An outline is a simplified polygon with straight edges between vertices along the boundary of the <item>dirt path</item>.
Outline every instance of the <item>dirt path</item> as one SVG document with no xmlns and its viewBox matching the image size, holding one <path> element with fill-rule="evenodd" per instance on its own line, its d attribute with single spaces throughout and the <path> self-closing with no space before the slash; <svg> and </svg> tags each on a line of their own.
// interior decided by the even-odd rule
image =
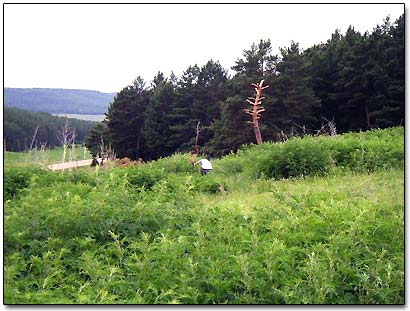
<svg viewBox="0 0 410 311">
<path fill-rule="evenodd" d="M 61 170 L 73 168 L 86 166 L 90 166 L 91 164 L 92 159 L 88 159 L 88 160 L 75 161 L 71 162 L 60 163 L 48 165 L 47 167 L 52 170 Z M 101 159 L 98 159 L 99 162 L 101 162 Z"/>
</svg>

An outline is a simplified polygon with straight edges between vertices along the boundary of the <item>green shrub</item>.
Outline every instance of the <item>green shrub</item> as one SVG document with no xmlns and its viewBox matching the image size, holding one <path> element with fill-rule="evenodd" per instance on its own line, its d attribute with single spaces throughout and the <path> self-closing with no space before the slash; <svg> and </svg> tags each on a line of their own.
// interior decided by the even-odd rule
<svg viewBox="0 0 410 311">
<path fill-rule="evenodd" d="M 266 143 L 261 146 L 256 146 L 245 153 L 247 157 L 252 157 L 253 161 L 248 161 L 250 169 L 254 176 L 260 177 L 264 176 L 277 179 L 313 175 L 323 175 L 328 172 L 332 166 L 331 155 L 330 151 L 323 146 L 320 141 L 310 137 L 303 138 L 296 138 L 289 140 L 284 143 Z"/>
<path fill-rule="evenodd" d="M 324 136 L 316 137 L 306 136 L 302 138 L 294 138 L 282 143 L 276 143 L 266 142 L 261 145 L 247 145 L 240 149 L 236 155 L 229 155 L 216 162 L 221 171 L 226 174 L 245 172 L 253 178 L 267 177 L 276 179 L 312 175 L 323 175 L 329 172 L 335 166 L 342 169 L 359 172 L 370 172 L 387 168 L 404 168 L 404 131 L 402 127 L 381 130 L 374 130 L 361 133 L 350 133 L 339 135 L 335 137 Z"/>
<path fill-rule="evenodd" d="M 194 190 L 201 192 L 210 193 L 219 193 L 224 190 L 228 190 L 227 188 L 227 184 L 221 180 L 221 178 L 216 177 L 212 175 L 212 172 L 202 176 L 194 176 L 197 177 L 193 179 L 193 182 Z"/>
<path fill-rule="evenodd" d="M 75 183 L 73 184 L 81 183 L 95 186 L 96 184 L 95 176 L 87 172 L 79 170 L 67 171 L 63 173 L 58 171 L 55 172 L 32 166 L 34 167 L 15 167 L 9 168 L 4 171 L 4 199 L 11 199 L 22 193 L 22 189 L 27 189 L 35 186 L 38 187 L 45 187 L 50 186 L 56 183 Z"/>
<path fill-rule="evenodd" d="M 122 169 L 116 172 L 119 178 L 123 178 L 127 180 L 129 184 L 137 188 L 151 189 L 157 182 L 164 178 L 165 174 L 164 170 L 157 168 L 155 168 L 148 164 L 143 166 L 133 167 Z"/>
<path fill-rule="evenodd" d="M 244 167 L 240 156 L 232 153 L 230 154 L 225 156 L 221 159 L 216 162 L 215 167 L 219 172 L 226 174 L 235 174 L 240 173 L 244 171 Z"/>
<path fill-rule="evenodd" d="M 80 170 L 74 170 L 70 172 L 66 172 L 63 174 L 57 174 L 61 176 L 61 181 L 70 182 L 76 184 L 80 183 L 85 184 L 91 185 L 92 186 L 96 186 L 96 179 L 94 174 L 90 174 L 89 172 Z"/>
<path fill-rule="evenodd" d="M 404 132 L 402 127 L 381 130 L 374 130 L 361 133 L 349 133 L 341 135 L 334 139 L 329 139 L 328 146 L 331 152 L 337 166 L 351 169 L 352 171 L 369 172 L 386 168 L 404 168 Z"/>
<path fill-rule="evenodd" d="M 14 168 L 9 168 L 4 171 L 4 199 L 6 200 L 11 199 L 18 195 L 21 191 L 21 190 L 29 187 L 31 178 L 35 176 L 45 175 L 47 173 L 43 169 L 36 167 L 12 167 Z"/>
<path fill-rule="evenodd" d="M 150 166 L 157 169 L 161 170 L 165 173 L 189 173 L 193 171 L 192 166 L 189 162 L 188 160 L 189 156 L 188 154 L 175 154 L 169 157 L 160 159 L 156 161 L 150 162 Z"/>
</svg>

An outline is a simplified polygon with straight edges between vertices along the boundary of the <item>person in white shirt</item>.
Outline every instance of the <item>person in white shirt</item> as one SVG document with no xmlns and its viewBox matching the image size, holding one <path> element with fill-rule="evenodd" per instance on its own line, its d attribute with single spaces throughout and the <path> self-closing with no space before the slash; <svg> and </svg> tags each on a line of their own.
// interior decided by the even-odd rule
<svg viewBox="0 0 410 311">
<path fill-rule="evenodd" d="M 195 165 L 198 164 L 201 166 L 201 174 L 204 175 L 211 171 L 213 167 L 212 166 L 211 161 L 210 163 L 209 159 L 202 159 L 193 164 Z"/>
</svg>

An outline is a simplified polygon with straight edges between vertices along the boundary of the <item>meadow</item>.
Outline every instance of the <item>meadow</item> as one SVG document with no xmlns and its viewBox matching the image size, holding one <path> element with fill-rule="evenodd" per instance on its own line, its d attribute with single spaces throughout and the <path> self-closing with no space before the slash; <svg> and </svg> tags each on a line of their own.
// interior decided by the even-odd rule
<svg viewBox="0 0 410 311">
<path fill-rule="evenodd" d="M 4 167 L 7 168 L 19 166 L 21 167 L 28 166 L 45 166 L 51 164 L 58 163 L 62 163 L 63 151 L 62 146 L 57 148 L 47 148 L 43 150 L 37 148 L 29 151 L 23 152 L 18 152 L 6 151 L 3 153 L 4 161 Z M 90 153 L 85 147 L 80 145 L 75 146 L 74 154 L 70 154 L 72 150 L 71 148 L 68 148 L 66 155 L 65 162 L 71 161 L 76 161 L 80 160 L 91 159 L 92 157 Z"/>
<path fill-rule="evenodd" d="M 4 304 L 404 304 L 404 129 L 400 127 L 336 136 L 294 138 L 280 144 L 269 143 L 245 146 L 237 153 L 213 160 L 214 170 L 204 177 L 188 161 L 188 155 L 181 154 L 131 167 L 92 168 L 62 173 L 51 172 L 36 166 L 4 166 Z"/>
</svg>

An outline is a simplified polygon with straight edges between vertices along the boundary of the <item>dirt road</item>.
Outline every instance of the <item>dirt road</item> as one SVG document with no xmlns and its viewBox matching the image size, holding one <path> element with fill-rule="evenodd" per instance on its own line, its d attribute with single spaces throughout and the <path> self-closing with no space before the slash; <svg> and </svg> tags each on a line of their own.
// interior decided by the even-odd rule
<svg viewBox="0 0 410 311">
<path fill-rule="evenodd" d="M 70 162 L 60 163 L 48 165 L 47 167 L 52 170 L 61 170 L 79 167 L 86 166 L 90 166 L 92 160 L 90 159 L 86 160 L 76 161 Z M 101 159 L 98 159 L 99 162 L 101 162 Z"/>
</svg>

